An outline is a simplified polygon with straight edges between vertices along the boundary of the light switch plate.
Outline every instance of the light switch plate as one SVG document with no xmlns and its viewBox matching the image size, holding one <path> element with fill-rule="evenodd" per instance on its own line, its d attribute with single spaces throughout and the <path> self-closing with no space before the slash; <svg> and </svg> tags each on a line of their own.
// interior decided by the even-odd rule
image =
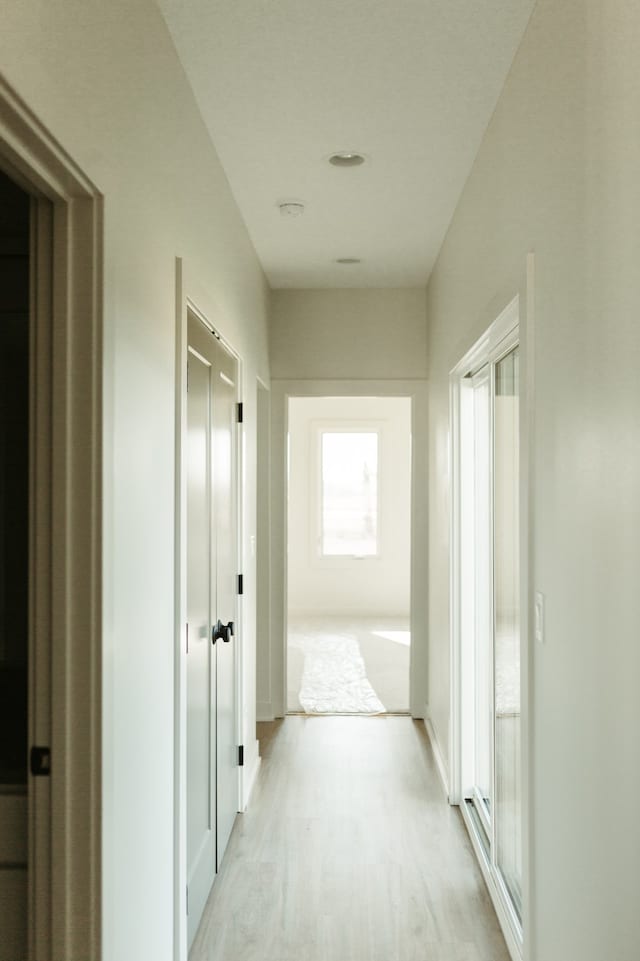
<svg viewBox="0 0 640 961">
<path fill-rule="evenodd" d="M 535 592 L 534 599 L 534 630 L 535 640 L 541 644 L 545 642 L 545 596 L 540 592 Z"/>
</svg>

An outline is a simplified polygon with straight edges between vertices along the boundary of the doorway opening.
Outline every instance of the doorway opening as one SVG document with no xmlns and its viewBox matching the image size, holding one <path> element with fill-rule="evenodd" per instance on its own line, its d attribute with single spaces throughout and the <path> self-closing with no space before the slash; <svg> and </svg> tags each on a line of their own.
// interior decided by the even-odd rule
<svg viewBox="0 0 640 961">
<path fill-rule="evenodd" d="M 0 78 L 0 340 L 0 514 L 0 672 L 2 727 L 0 810 L 0 959 L 48 960 L 53 957 L 98 958 L 101 940 L 102 816 L 101 779 L 102 766 L 102 465 L 102 199 L 98 191 L 10 88 Z"/>
<path fill-rule="evenodd" d="M 359 714 L 408 713 L 410 706 L 411 507 L 411 399 L 407 397 L 319 397 L 288 398 L 287 489 L 287 712 L 311 714 Z"/>
<path fill-rule="evenodd" d="M 30 454 L 29 450 L 30 336 L 30 196 L 0 171 L 0 643 L 0 785 L 0 886 L 3 904 L 11 904 L 11 910 L 1 912 L 2 940 L 0 955 L 14 958 L 26 956 L 28 942 L 28 789 L 29 589 Z"/>
</svg>

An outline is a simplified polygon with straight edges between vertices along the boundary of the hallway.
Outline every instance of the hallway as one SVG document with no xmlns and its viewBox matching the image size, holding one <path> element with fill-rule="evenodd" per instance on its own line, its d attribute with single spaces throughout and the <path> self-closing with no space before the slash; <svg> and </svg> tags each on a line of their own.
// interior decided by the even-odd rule
<svg viewBox="0 0 640 961">
<path fill-rule="evenodd" d="M 263 764 L 247 813 L 239 817 L 190 956 L 190 961 L 434 961 L 508 961 L 508 953 L 458 811 L 447 806 L 423 724 L 404 717 L 292 717 L 258 726 Z"/>
</svg>

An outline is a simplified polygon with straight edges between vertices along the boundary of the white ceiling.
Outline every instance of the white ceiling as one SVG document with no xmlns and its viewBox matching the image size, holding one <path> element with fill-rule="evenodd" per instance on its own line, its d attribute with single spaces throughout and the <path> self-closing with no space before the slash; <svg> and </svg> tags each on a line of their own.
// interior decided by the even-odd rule
<svg viewBox="0 0 640 961">
<path fill-rule="evenodd" d="M 158 0 L 258 255 L 272 287 L 392 287 L 425 285 L 532 9 L 534 0 Z M 345 149 L 364 153 L 370 160 L 363 166 L 343 170 L 327 164 L 328 155 Z M 306 212 L 299 218 L 283 218 L 277 203 L 290 198 L 304 202 Z M 363 263 L 347 267 L 333 263 L 337 257 L 360 257 Z"/>
</svg>

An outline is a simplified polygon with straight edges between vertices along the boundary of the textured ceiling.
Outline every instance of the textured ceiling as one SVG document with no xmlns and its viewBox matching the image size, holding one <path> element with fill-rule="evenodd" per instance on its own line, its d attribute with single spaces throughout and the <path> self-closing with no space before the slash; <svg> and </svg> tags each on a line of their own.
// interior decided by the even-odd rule
<svg viewBox="0 0 640 961">
<path fill-rule="evenodd" d="M 425 285 L 532 9 L 533 0 L 158 0 L 254 245 L 272 287 L 390 287 Z M 345 149 L 365 153 L 368 163 L 344 170 L 327 164 L 328 155 Z M 300 218 L 283 218 L 277 207 L 282 200 L 302 200 L 306 210 Z M 334 262 L 337 257 L 359 257 L 363 263 L 344 267 Z"/>
</svg>

